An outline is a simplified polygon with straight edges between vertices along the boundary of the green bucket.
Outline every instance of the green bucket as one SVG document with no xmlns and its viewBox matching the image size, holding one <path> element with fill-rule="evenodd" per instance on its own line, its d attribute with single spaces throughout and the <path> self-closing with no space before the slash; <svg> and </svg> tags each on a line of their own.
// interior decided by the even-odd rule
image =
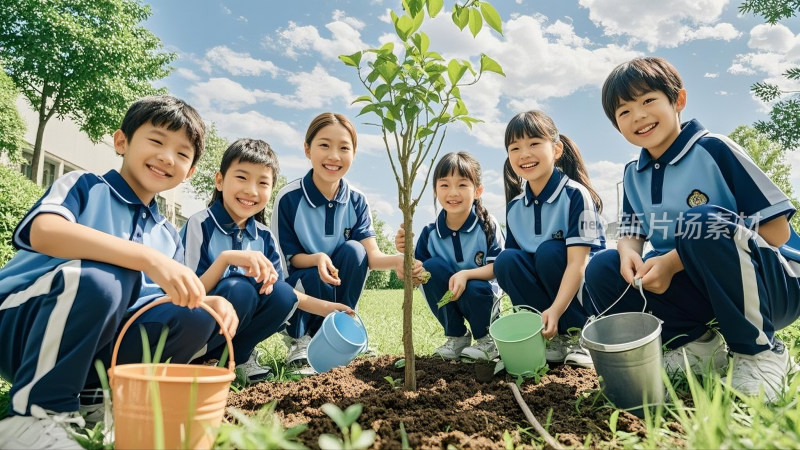
<svg viewBox="0 0 800 450">
<path fill-rule="evenodd" d="M 537 372 L 546 363 L 545 352 L 545 342 L 541 332 L 543 328 L 541 315 L 527 310 L 519 310 L 520 307 L 528 307 L 524 305 L 514 306 L 514 312 L 499 318 L 490 325 L 489 332 L 495 343 L 506 370 L 511 375 L 529 375 Z"/>
</svg>

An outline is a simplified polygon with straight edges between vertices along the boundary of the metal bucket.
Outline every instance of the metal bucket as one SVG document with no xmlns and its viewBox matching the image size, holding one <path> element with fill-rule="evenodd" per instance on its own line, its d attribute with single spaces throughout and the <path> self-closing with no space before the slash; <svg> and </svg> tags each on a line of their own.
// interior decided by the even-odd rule
<svg viewBox="0 0 800 450">
<path fill-rule="evenodd" d="M 587 322 L 581 333 L 581 344 L 589 350 L 597 372 L 600 377 L 601 387 L 608 398 L 619 408 L 627 410 L 641 417 L 645 406 L 654 406 L 664 402 L 665 388 L 662 378 L 663 364 L 661 342 L 661 321 L 651 314 L 636 312 L 628 312 L 607 316 Z"/>
</svg>

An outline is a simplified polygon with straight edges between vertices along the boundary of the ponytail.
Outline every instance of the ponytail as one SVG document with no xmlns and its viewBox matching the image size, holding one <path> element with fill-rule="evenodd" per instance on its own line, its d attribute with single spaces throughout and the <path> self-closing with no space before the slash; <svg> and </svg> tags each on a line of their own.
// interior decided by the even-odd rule
<svg viewBox="0 0 800 450">
<path fill-rule="evenodd" d="M 494 221 L 492 219 L 488 211 L 483 204 L 481 198 L 477 198 L 474 200 L 474 204 L 476 215 L 482 223 L 482 229 L 486 237 L 487 248 L 491 248 L 491 242 L 496 230 L 495 229 Z"/>
<path fill-rule="evenodd" d="M 514 171 L 508 158 L 504 162 L 504 186 L 506 203 L 510 203 L 515 197 L 522 193 L 522 180 Z"/>
<path fill-rule="evenodd" d="M 602 213 L 602 200 L 592 187 L 589 178 L 584 162 L 577 146 L 570 138 L 562 134 L 558 134 L 563 146 L 562 156 L 555 162 L 555 166 L 570 178 L 580 183 L 589 191 L 598 213 Z"/>
</svg>

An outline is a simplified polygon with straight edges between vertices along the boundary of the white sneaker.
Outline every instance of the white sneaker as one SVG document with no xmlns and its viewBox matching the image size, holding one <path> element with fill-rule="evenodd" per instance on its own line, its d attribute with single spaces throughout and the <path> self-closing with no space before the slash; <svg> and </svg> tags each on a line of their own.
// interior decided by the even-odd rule
<svg viewBox="0 0 800 450">
<path fill-rule="evenodd" d="M 304 335 L 296 339 L 292 339 L 289 347 L 286 362 L 287 365 L 298 364 L 302 365 L 307 363 L 307 349 L 312 337 L 308 335 Z"/>
<path fill-rule="evenodd" d="M 446 336 L 446 342 L 434 351 L 434 355 L 438 355 L 445 359 L 458 359 L 463 349 L 470 345 L 472 338 L 471 334 L 468 330 L 464 336 L 456 337 Z"/>
<path fill-rule="evenodd" d="M 787 377 L 790 371 L 795 368 L 788 351 L 780 340 L 776 344 L 772 350 L 765 350 L 754 355 L 749 355 L 738 353 L 733 353 L 733 368 L 731 378 L 731 386 L 743 394 L 750 396 L 756 396 L 763 390 L 765 400 L 770 403 L 774 403 L 785 390 Z"/>
<path fill-rule="evenodd" d="M 495 344 L 489 333 L 487 335 L 476 340 L 475 345 L 466 347 L 460 352 L 460 356 L 463 357 L 478 360 L 478 359 L 485 360 L 494 360 L 499 354 Z"/>
<path fill-rule="evenodd" d="M 11 416 L 0 421 L 0 449 L 82 449 L 81 445 L 72 437 L 72 431 L 69 425 L 74 424 L 81 428 L 85 426 L 85 420 L 75 413 L 55 413 L 49 412 L 38 406 L 32 404 L 31 409 L 32 416 Z"/>
<path fill-rule="evenodd" d="M 242 364 L 236 365 L 236 370 L 242 370 L 246 376 L 249 383 L 254 384 L 267 379 L 273 373 L 272 368 L 268 365 L 262 365 L 258 360 L 261 353 L 258 349 L 254 349 L 251 353 L 248 360 Z"/>
<path fill-rule="evenodd" d="M 564 363 L 566 357 L 569 353 L 572 345 L 570 337 L 566 335 L 557 334 L 553 338 L 546 342 L 546 349 L 545 354 L 547 362 L 556 363 Z"/>
<path fill-rule="evenodd" d="M 725 341 L 719 332 L 712 330 L 708 330 L 701 338 L 686 344 L 676 349 L 665 352 L 663 356 L 664 366 L 667 374 L 672 375 L 680 371 L 685 371 L 684 352 L 693 373 L 697 375 L 704 375 L 710 371 L 720 374 L 724 374 L 727 369 L 728 361 L 728 350 Z"/>
<path fill-rule="evenodd" d="M 593 360 L 592 360 L 590 352 L 579 344 L 570 345 L 569 351 L 564 360 L 564 364 L 573 365 L 588 368 L 594 368 Z"/>
</svg>

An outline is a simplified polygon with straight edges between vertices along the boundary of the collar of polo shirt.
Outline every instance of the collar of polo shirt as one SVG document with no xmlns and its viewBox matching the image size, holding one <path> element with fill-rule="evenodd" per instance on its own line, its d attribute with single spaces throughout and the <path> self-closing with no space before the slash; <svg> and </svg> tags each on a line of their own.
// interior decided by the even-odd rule
<svg viewBox="0 0 800 450">
<path fill-rule="evenodd" d="M 642 148 L 641 150 L 636 168 L 639 173 L 649 167 L 648 166 L 657 162 L 675 165 L 682 159 L 691 148 L 697 140 L 709 133 L 695 118 L 682 124 L 680 134 L 663 155 L 658 160 L 654 160 L 646 149 Z"/>
<path fill-rule="evenodd" d="M 312 179 L 313 169 L 311 169 L 304 177 L 301 181 L 301 186 L 303 190 L 306 201 L 314 208 L 321 205 L 324 205 L 332 201 L 342 204 L 347 204 L 349 197 L 349 186 L 345 180 L 341 178 L 337 193 L 334 199 L 330 200 L 325 197 L 315 185 Z"/>
<path fill-rule="evenodd" d="M 463 225 L 457 230 L 452 230 L 447 226 L 446 221 L 447 214 L 446 210 L 442 209 L 439 214 L 436 221 L 436 229 L 439 237 L 449 236 L 453 231 L 464 232 L 470 232 L 478 224 L 478 218 L 475 212 L 474 204 L 469 215 Z"/>
<path fill-rule="evenodd" d="M 222 197 L 220 196 L 209 209 L 210 213 L 217 227 L 224 233 L 228 235 L 236 233 L 240 230 L 238 226 L 230 216 L 224 206 Z M 257 235 L 256 222 L 253 216 L 248 218 L 244 229 L 251 239 L 256 239 Z"/>
<path fill-rule="evenodd" d="M 529 206 L 534 203 L 537 199 L 544 199 L 543 201 L 547 203 L 551 203 L 556 199 L 558 195 L 569 180 L 567 176 L 557 168 L 554 168 L 551 176 L 541 193 L 537 196 L 534 195 L 528 183 L 525 183 L 525 206 Z"/>
<path fill-rule="evenodd" d="M 124 202 L 133 205 L 141 205 L 149 210 L 155 222 L 159 223 L 165 219 L 160 213 L 155 197 L 148 205 L 144 205 L 140 198 L 138 197 L 121 175 L 117 170 L 111 170 L 100 178 L 109 186 L 114 195 Z"/>
</svg>

